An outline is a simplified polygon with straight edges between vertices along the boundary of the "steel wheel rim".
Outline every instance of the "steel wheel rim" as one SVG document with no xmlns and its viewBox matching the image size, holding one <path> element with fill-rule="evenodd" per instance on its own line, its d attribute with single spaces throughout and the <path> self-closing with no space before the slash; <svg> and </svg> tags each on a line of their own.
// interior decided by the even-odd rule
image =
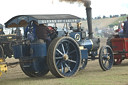
<svg viewBox="0 0 128 85">
<path fill-rule="evenodd" d="M 55 65 L 59 73 L 65 76 L 70 76 L 74 74 L 78 68 L 79 62 L 79 51 L 77 50 L 79 50 L 75 44 L 75 43 L 70 40 L 61 40 L 58 45 L 57 45 L 55 49 L 56 49 L 55 52 L 55 56 L 54 54 L 55 58 Z"/>
<path fill-rule="evenodd" d="M 105 49 L 104 47 L 104 51 L 103 49 L 101 56 L 102 54 L 102 63 L 105 69 L 110 69 L 112 67 L 113 63 L 113 59 L 111 49 L 110 50 L 107 46 Z"/>
</svg>

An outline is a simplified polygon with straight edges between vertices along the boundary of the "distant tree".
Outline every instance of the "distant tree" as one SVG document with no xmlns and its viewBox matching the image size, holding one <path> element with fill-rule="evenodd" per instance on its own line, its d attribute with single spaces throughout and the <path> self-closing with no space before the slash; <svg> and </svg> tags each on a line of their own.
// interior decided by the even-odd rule
<svg viewBox="0 0 128 85">
<path fill-rule="evenodd" d="M 97 19 L 97 17 L 93 18 L 96 19 Z"/>
<path fill-rule="evenodd" d="M 107 17 L 105 16 L 104 14 L 103 19 Z"/>
<path fill-rule="evenodd" d="M 85 18 L 81 18 L 83 20 L 87 20 Z"/>
<path fill-rule="evenodd" d="M 110 19 L 111 18 L 114 16 L 110 15 Z"/>
<path fill-rule="evenodd" d="M 120 14 L 120 16 L 126 16 L 128 14 Z"/>
<path fill-rule="evenodd" d="M 119 17 L 119 15 L 113 15 L 113 17 Z"/>
<path fill-rule="evenodd" d="M 101 19 L 100 15 L 99 17 L 98 15 L 97 19 Z"/>
</svg>

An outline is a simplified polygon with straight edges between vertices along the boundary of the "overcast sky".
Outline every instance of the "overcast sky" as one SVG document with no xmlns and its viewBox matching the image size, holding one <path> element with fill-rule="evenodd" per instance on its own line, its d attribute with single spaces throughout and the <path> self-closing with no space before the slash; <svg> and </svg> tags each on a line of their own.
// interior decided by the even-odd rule
<svg viewBox="0 0 128 85">
<path fill-rule="evenodd" d="M 84 18 L 86 17 L 86 13 L 85 8 L 83 5 L 84 4 L 80 4 L 76 3 L 72 4 L 64 2 L 58 2 L 58 0 L 1 0 L 0 11 L 1 11 L 0 14 L 0 23 L 4 24 L 4 23 L 12 17 L 18 15 L 35 14 L 72 14 L 78 16 L 82 18 Z M 92 2 L 91 6 L 92 8 L 92 16 L 94 17 L 98 16 L 102 16 L 104 15 L 106 16 L 118 14 L 123 14 L 128 13 L 128 0 L 91 0 Z"/>
</svg>

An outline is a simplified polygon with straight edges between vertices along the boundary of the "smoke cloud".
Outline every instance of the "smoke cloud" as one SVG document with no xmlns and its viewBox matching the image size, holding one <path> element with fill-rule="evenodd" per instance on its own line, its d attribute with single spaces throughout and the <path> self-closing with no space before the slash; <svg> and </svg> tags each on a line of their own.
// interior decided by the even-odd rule
<svg viewBox="0 0 128 85">
<path fill-rule="evenodd" d="M 88 8 L 90 7 L 91 3 L 91 1 L 89 0 L 59 0 L 61 3 L 63 1 L 71 3 L 75 2 L 84 3 L 84 6 Z"/>
</svg>

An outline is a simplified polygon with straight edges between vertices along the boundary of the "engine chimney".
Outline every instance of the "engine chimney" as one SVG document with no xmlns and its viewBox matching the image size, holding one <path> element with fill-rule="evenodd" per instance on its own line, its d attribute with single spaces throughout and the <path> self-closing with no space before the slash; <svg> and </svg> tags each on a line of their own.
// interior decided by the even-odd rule
<svg viewBox="0 0 128 85">
<path fill-rule="evenodd" d="M 89 37 L 89 39 L 92 39 L 93 38 L 92 25 L 92 13 L 91 12 L 92 8 L 90 7 L 91 3 L 91 1 L 89 0 L 82 0 L 84 1 L 84 5 L 86 8 L 87 20 L 88 25 L 88 29 L 89 33 L 88 31 Z"/>
<path fill-rule="evenodd" d="M 89 7 L 87 9 L 86 7 L 87 20 L 88 25 L 88 29 L 89 33 L 88 31 L 89 37 L 91 40 L 93 38 L 92 25 L 92 18 L 91 9 L 93 8 Z"/>
</svg>

